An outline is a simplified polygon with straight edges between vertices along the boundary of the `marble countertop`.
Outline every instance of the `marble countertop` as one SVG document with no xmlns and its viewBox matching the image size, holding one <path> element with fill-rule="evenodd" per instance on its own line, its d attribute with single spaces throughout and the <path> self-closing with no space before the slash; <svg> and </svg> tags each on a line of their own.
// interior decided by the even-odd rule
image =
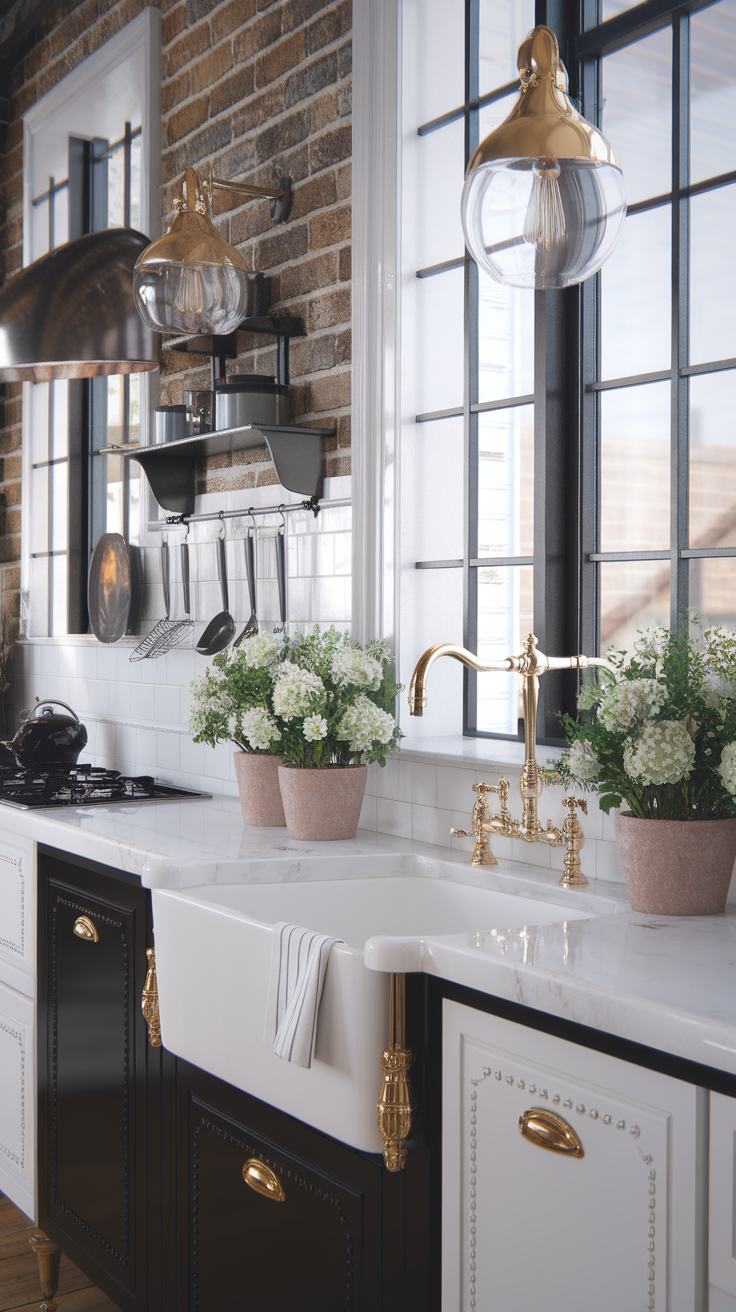
<svg viewBox="0 0 736 1312">
<path fill-rule="evenodd" d="M 407 940 L 372 938 L 366 944 L 366 966 L 381 970 L 400 969 L 402 960 L 413 968 L 736 1075 L 736 907 L 714 917 L 668 918 L 631 912 L 623 886 L 593 880 L 588 891 L 568 892 L 557 888 L 558 872 L 504 861 L 492 870 L 472 870 L 466 854 L 377 833 L 361 832 L 355 840 L 325 844 L 291 841 L 285 831 L 244 828 L 237 798 L 220 797 L 186 802 L 26 812 L 2 807 L 0 829 L 140 876 L 145 887 L 183 889 L 218 883 L 254 883 L 353 878 L 422 873 L 473 884 L 492 882 L 497 889 L 543 899 L 589 913 L 588 918 L 511 930 L 488 930 Z"/>
</svg>

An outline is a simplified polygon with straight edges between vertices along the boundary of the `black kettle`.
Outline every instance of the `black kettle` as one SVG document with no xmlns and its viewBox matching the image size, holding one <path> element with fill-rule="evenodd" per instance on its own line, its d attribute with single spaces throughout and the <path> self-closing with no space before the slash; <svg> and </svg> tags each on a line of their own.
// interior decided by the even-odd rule
<svg viewBox="0 0 736 1312">
<path fill-rule="evenodd" d="M 22 722 L 15 736 L 10 742 L 0 744 L 11 755 L 21 769 L 61 765 L 75 766 L 79 756 L 87 742 L 87 731 L 72 708 L 63 702 L 51 699 L 40 703 L 23 713 Z M 54 713 L 52 706 L 61 706 L 69 715 Z"/>
</svg>

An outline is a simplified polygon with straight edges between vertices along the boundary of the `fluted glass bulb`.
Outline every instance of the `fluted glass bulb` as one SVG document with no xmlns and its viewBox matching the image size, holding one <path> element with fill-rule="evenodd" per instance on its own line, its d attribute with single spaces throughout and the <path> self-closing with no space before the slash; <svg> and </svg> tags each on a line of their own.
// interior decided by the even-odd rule
<svg viewBox="0 0 736 1312">
<path fill-rule="evenodd" d="M 560 174 L 559 165 L 553 160 L 545 160 L 536 161 L 532 167 L 533 177 L 532 191 L 524 220 L 523 235 L 525 242 L 539 249 L 547 251 L 565 240 L 566 231 L 558 181 Z"/>
</svg>

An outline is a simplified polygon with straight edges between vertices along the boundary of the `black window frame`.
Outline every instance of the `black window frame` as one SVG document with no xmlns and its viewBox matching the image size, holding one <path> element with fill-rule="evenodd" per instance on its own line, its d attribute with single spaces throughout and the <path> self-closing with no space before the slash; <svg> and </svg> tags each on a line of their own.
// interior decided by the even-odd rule
<svg viewBox="0 0 736 1312">
<path fill-rule="evenodd" d="M 462 568 L 464 583 L 464 646 L 477 651 L 477 572 L 480 567 L 531 564 L 534 570 L 533 624 L 540 648 L 550 654 L 599 654 L 600 606 L 600 564 L 617 560 L 667 560 L 671 568 L 670 626 L 675 630 L 689 606 L 689 561 L 697 557 L 736 557 L 736 548 L 692 548 L 689 543 L 688 387 L 691 375 L 736 368 L 736 358 L 690 366 L 688 354 L 689 197 L 736 181 L 736 171 L 691 185 L 689 177 L 689 26 L 691 16 L 716 4 L 719 0 L 645 0 L 602 23 L 602 0 L 536 0 L 534 20 L 555 30 L 570 80 L 570 94 L 588 120 L 601 124 L 601 61 L 604 57 L 669 25 L 673 34 L 673 71 L 672 192 L 630 205 L 629 214 L 671 203 L 673 316 L 671 368 L 662 372 L 600 381 L 600 274 L 569 290 L 534 292 L 534 394 L 479 403 L 478 270 L 469 255 L 418 271 L 418 277 L 436 276 L 451 268 L 465 267 L 465 379 L 463 407 L 416 416 L 418 423 L 463 414 L 465 431 L 465 551 L 463 560 L 417 562 L 417 568 Z M 603 390 L 665 380 L 671 382 L 671 536 L 669 549 L 655 552 L 600 552 L 600 395 Z M 478 559 L 478 415 L 484 411 L 528 404 L 534 402 L 534 519 L 532 556 Z M 421 136 L 463 117 L 465 126 L 465 165 L 478 143 L 480 109 L 519 88 L 516 80 L 480 97 L 478 83 L 478 36 L 479 0 L 465 0 L 465 104 L 418 128 Z M 573 674 L 549 673 L 541 683 L 537 738 L 550 744 L 560 744 L 559 712 L 574 711 L 576 684 Z M 523 725 L 513 737 L 477 729 L 477 674 L 464 670 L 463 734 L 473 738 L 523 738 Z"/>
</svg>

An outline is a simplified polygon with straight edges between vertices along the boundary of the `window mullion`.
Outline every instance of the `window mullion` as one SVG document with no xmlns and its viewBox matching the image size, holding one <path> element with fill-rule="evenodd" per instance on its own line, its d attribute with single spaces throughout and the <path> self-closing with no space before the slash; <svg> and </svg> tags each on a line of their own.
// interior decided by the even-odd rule
<svg viewBox="0 0 736 1312">
<path fill-rule="evenodd" d="M 471 570 L 469 562 L 478 555 L 478 415 L 470 408 L 478 402 L 478 270 L 474 261 L 468 260 L 465 265 L 464 372 L 464 459 L 465 517 L 463 579 L 464 612 L 463 621 L 463 641 L 465 648 L 477 651 L 478 605 L 478 584 L 477 571 Z M 478 98 L 479 39 L 480 9 L 479 0 L 466 0 L 465 75 L 465 161 L 466 167 L 479 141 L 479 109 L 470 109 L 470 102 Z M 463 716 L 464 732 L 474 733 L 477 728 L 477 675 L 472 671 L 464 670 L 463 687 Z"/>
<path fill-rule="evenodd" d="M 688 413 L 689 379 L 681 372 L 689 364 L 688 343 L 689 250 L 689 198 L 679 195 L 679 189 L 688 186 L 690 141 L 689 122 L 689 21 L 688 14 L 676 15 L 673 22 L 673 89 L 672 152 L 673 193 L 672 210 L 672 294 L 673 298 L 672 331 L 671 460 L 671 557 L 670 626 L 675 632 L 689 605 L 689 563 L 680 553 L 689 546 L 689 467 Z"/>
</svg>

